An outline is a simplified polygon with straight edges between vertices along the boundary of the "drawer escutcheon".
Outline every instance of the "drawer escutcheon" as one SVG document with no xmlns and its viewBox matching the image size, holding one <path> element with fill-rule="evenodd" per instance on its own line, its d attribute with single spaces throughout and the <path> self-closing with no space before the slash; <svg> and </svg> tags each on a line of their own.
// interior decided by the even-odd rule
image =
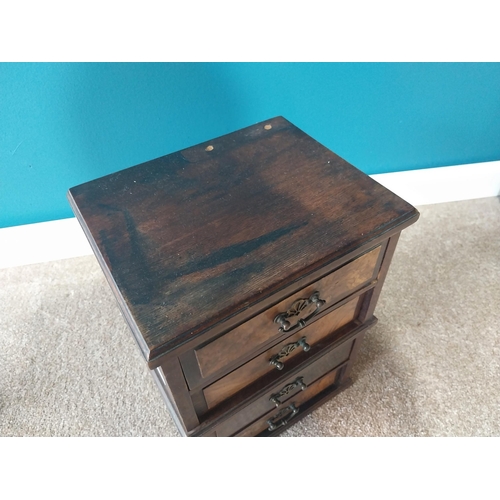
<svg viewBox="0 0 500 500">
<path fill-rule="evenodd" d="M 296 329 L 305 327 L 308 321 L 319 312 L 319 309 L 327 302 L 319 297 L 319 292 L 315 291 L 308 299 L 303 298 L 297 299 L 287 311 L 280 313 L 274 318 L 274 322 L 280 325 L 279 332 L 289 332 Z M 317 305 L 316 306 L 315 310 L 305 318 L 299 320 L 294 326 L 287 320 L 295 316 L 299 316 L 304 309 L 311 304 Z"/>
<path fill-rule="evenodd" d="M 296 388 L 299 387 L 303 390 L 307 389 L 307 385 L 303 382 L 303 376 L 299 377 L 293 382 L 284 386 L 278 393 L 271 395 L 270 400 L 272 402 L 278 407 L 283 403 L 279 398 L 287 395 Z"/>
</svg>

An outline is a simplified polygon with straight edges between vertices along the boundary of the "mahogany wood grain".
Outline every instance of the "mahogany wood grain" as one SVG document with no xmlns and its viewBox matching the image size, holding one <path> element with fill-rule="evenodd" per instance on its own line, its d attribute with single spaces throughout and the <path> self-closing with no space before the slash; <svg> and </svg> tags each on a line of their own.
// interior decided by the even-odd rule
<svg viewBox="0 0 500 500">
<path fill-rule="evenodd" d="M 325 309 L 352 293 L 375 278 L 378 271 L 376 266 L 381 247 L 379 246 L 318 281 L 301 290 L 221 337 L 195 351 L 202 377 L 209 376 L 239 358 L 244 357 L 247 352 L 283 335 L 279 330 L 279 326 L 273 320 L 279 313 L 287 311 L 295 301 L 302 298 L 307 299 L 314 292 L 319 292 L 319 297 L 326 302 L 322 307 Z M 312 304 L 302 315 L 293 319 L 293 324 L 315 309 Z"/>
<path fill-rule="evenodd" d="M 353 343 L 351 355 L 349 360 L 345 367 L 345 376 L 350 377 L 355 362 L 356 362 L 359 350 L 362 344 L 364 339 L 367 332 L 365 330 L 357 336 Z"/>
<path fill-rule="evenodd" d="M 183 423 L 181 414 L 176 406 L 171 393 L 170 389 L 166 383 L 166 381 L 160 366 L 155 369 L 150 371 L 153 379 L 156 384 L 161 395 L 167 407 L 181 436 L 187 436 L 187 432 L 185 427 Z"/>
<path fill-rule="evenodd" d="M 323 391 L 328 387 L 336 384 L 340 370 L 341 369 L 333 369 L 321 378 L 309 386 L 305 392 L 298 393 L 294 397 L 289 399 L 288 402 L 293 402 L 300 412 L 294 417 L 290 418 L 289 422 L 294 423 L 297 421 L 300 414 L 301 409 L 300 405 L 306 401 L 311 399 L 318 394 Z M 273 419 L 280 410 L 281 409 L 274 409 L 237 434 L 238 437 L 251 437 L 256 436 L 264 431 L 268 428 L 268 420 Z"/>
<path fill-rule="evenodd" d="M 219 436 L 229 436 L 234 434 L 265 414 L 272 413 L 276 413 L 287 406 L 291 401 L 302 402 L 316 395 L 316 381 L 326 373 L 340 365 L 348 359 L 351 351 L 353 340 L 349 340 L 329 353 L 291 377 L 271 390 L 257 401 L 217 428 L 217 432 Z M 300 377 L 306 387 L 303 391 L 300 387 L 294 388 L 290 393 L 278 399 L 283 403 L 277 407 L 271 399 L 274 395 L 279 393 L 286 385 L 294 383 Z"/>
<path fill-rule="evenodd" d="M 182 424 L 186 432 L 193 431 L 200 423 L 191 400 L 178 358 L 170 357 L 165 360 L 160 368 L 160 372 L 163 376 L 158 377 L 165 380 L 164 388 L 169 399 L 175 407 L 176 412 L 181 418 Z"/>
<path fill-rule="evenodd" d="M 257 437 L 273 437 L 279 435 L 292 426 L 299 420 L 304 418 L 320 406 L 352 385 L 353 381 L 344 375 L 344 366 L 338 369 L 337 378 L 333 384 L 325 388 L 315 396 L 300 405 L 300 411 L 298 415 L 284 426 L 280 427 L 272 432 L 266 430 L 257 435 Z"/>
<path fill-rule="evenodd" d="M 201 377 L 198 363 L 195 353 L 195 349 L 198 344 L 196 340 L 192 342 L 193 348 L 185 350 L 179 356 L 186 380 L 191 390 L 207 386 L 220 379 L 226 375 L 272 347 L 279 341 L 284 339 L 293 332 L 284 332 L 281 337 L 261 345 L 258 349 L 247 349 L 247 355 L 237 359 L 232 363 L 226 365 L 220 370 L 205 378 Z M 331 313 L 335 309 L 343 305 L 358 296 L 365 295 L 363 299 L 363 304 L 365 303 L 368 291 L 375 287 L 377 282 L 373 281 L 363 287 L 353 294 L 343 299 L 332 306 L 326 309 L 321 308 L 317 313 L 306 325 L 310 325 L 324 316 Z M 206 345 L 205 342 L 199 345 Z M 357 312 L 356 316 L 360 315 Z"/>
<path fill-rule="evenodd" d="M 400 233 L 397 233 L 390 238 L 385 250 L 382 263 L 379 269 L 377 284 L 370 294 L 370 299 L 366 302 L 367 307 L 361 312 L 360 317 L 361 321 L 364 321 L 372 316 L 376 306 L 392 260 L 400 235 Z"/>
<path fill-rule="evenodd" d="M 372 317 L 372 319 L 362 324 L 356 321 L 352 324 L 347 325 L 340 330 L 340 336 L 334 340 L 328 337 L 318 343 L 315 352 L 311 353 L 311 357 L 295 364 L 291 363 L 288 370 L 284 369 L 280 380 L 272 377 L 260 379 L 257 386 L 251 386 L 247 387 L 228 400 L 223 404 L 217 406 L 201 418 L 201 422 L 199 428 L 192 434 L 196 436 L 201 436 L 223 423 L 232 419 L 240 412 L 252 405 L 266 394 L 274 392 L 282 386 L 287 380 L 297 375 L 308 366 L 312 365 L 325 355 L 335 350 L 346 342 L 351 342 L 357 338 L 360 334 L 373 326 L 377 321 L 377 317 Z M 349 359 L 351 360 L 352 350 Z"/>
<path fill-rule="evenodd" d="M 285 346 L 295 343 L 304 336 L 311 347 L 324 338 L 355 319 L 360 297 L 358 297 L 323 317 L 311 325 L 297 332 L 270 349 L 203 390 L 209 410 L 229 397 L 242 389 L 267 373 L 274 372 L 277 376 L 280 374 L 276 367 L 270 364 L 270 359 L 281 351 Z M 294 356 L 301 356 L 306 360 L 310 351 L 304 352 L 302 348 L 297 348 L 280 360 L 286 365 Z"/>
<path fill-rule="evenodd" d="M 303 289 L 363 254 L 380 245 L 381 249 L 375 269 L 380 269 L 385 250 L 389 240 L 388 235 L 383 234 L 374 239 L 369 245 L 365 245 L 352 252 L 347 253 L 335 260 L 328 263 L 323 267 L 313 271 L 292 282 L 284 282 L 282 288 L 272 295 L 263 298 L 258 302 L 241 309 L 233 315 L 222 319 L 211 327 L 194 336 L 191 340 L 177 346 L 175 350 L 150 360 L 147 363 L 150 369 L 154 369 L 161 364 L 161 360 L 165 356 L 173 355 L 183 358 L 183 365 L 186 359 L 193 357 L 188 362 L 190 369 L 194 367 L 197 374 L 196 382 L 193 378 L 193 373 L 185 372 L 186 376 L 190 379 L 189 383 L 190 387 L 195 387 L 203 380 L 199 371 L 199 366 L 193 350 L 205 345 L 223 335 L 273 306 L 277 303 L 288 298 L 298 290 Z M 377 281 L 373 281 L 359 290 L 363 292 L 375 285 Z M 318 319 L 326 312 L 323 308 L 318 313 L 312 320 Z M 225 373 L 218 372 L 217 378 Z M 252 350 L 253 355 L 258 354 L 256 350 Z M 121 308 L 119 300 L 117 305 Z M 412 221 L 405 223 L 410 225 Z"/>
<path fill-rule="evenodd" d="M 382 266 L 381 264 L 376 286 L 368 292 L 367 297 L 359 314 L 359 320 L 363 322 L 372 317 L 376 306 L 392 260 L 400 235 L 400 232 L 390 238 L 383 257 Z M 366 332 L 365 332 L 356 339 L 353 349 L 353 353 L 345 369 L 346 373 L 345 376 L 349 377 L 352 371 L 358 352 L 360 348 Z"/>
<path fill-rule="evenodd" d="M 275 436 L 345 387 L 365 330 L 377 321 L 373 314 L 401 230 L 415 222 L 420 214 L 414 208 L 280 116 L 267 121 L 72 188 L 68 193 L 69 202 L 87 237 L 110 286 L 182 435 L 193 436 L 254 435 Z M 270 431 L 265 428 L 272 412 L 269 396 L 300 373 L 308 383 L 305 391 L 288 390 L 284 403 L 294 401 L 300 405 L 299 415 L 283 427 Z M 280 331 L 273 318 L 286 311 L 299 299 L 308 299 L 314 291 L 326 302 L 313 318 L 314 303 L 289 318 L 292 324 L 300 317 L 307 317 L 308 326 L 288 332 Z M 269 365 L 269 358 L 304 337 L 311 348 L 306 352 L 288 349 L 282 372 Z"/>
<path fill-rule="evenodd" d="M 384 233 L 389 234 L 418 217 L 415 209 L 280 116 L 208 142 L 145 163 L 72 188 L 68 195 L 72 208 L 85 231 L 122 307 L 146 359 L 150 360 L 172 350 L 189 341 L 210 327 L 271 295 L 289 283 L 362 246 Z"/>
</svg>

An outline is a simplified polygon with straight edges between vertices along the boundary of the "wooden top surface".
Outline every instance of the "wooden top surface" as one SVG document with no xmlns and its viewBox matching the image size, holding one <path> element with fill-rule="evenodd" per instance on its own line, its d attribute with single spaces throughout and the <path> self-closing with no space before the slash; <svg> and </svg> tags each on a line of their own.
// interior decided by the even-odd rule
<svg viewBox="0 0 500 500">
<path fill-rule="evenodd" d="M 207 142 L 71 188 L 68 195 L 72 207 L 87 235 L 147 360 L 169 351 L 227 317 L 270 295 L 300 277 L 390 231 L 418 215 L 414 208 L 314 140 L 281 116 Z"/>
</svg>

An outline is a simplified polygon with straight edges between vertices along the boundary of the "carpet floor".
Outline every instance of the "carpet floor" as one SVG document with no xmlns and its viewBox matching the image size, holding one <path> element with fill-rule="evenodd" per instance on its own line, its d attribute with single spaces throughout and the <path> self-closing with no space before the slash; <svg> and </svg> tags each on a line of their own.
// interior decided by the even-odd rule
<svg viewBox="0 0 500 500">
<path fill-rule="evenodd" d="M 489 198 L 420 207 L 420 220 L 402 233 L 376 312 L 380 322 L 367 333 L 352 375 L 355 384 L 284 432 L 286 436 L 500 436 L 500 198 Z M 140 353 L 119 311 L 113 296 L 94 257 L 90 256 L 0 270 L 0 436 L 175 436 L 179 435 Z"/>
</svg>

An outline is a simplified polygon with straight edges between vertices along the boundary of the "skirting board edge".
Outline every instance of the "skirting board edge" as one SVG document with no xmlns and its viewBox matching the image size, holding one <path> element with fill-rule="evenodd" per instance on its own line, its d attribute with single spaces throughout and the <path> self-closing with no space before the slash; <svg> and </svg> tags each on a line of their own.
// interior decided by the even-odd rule
<svg viewBox="0 0 500 500">
<path fill-rule="evenodd" d="M 415 206 L 498 196 L 500 195 L 500 161 L 480 163 L 371 175 L 372 178 Z M 0 269 L 82 256 L 91 255 L 92 250 L 75 217 L 59 220 L 11 227 L 0 229 Z"/>
</svg>

